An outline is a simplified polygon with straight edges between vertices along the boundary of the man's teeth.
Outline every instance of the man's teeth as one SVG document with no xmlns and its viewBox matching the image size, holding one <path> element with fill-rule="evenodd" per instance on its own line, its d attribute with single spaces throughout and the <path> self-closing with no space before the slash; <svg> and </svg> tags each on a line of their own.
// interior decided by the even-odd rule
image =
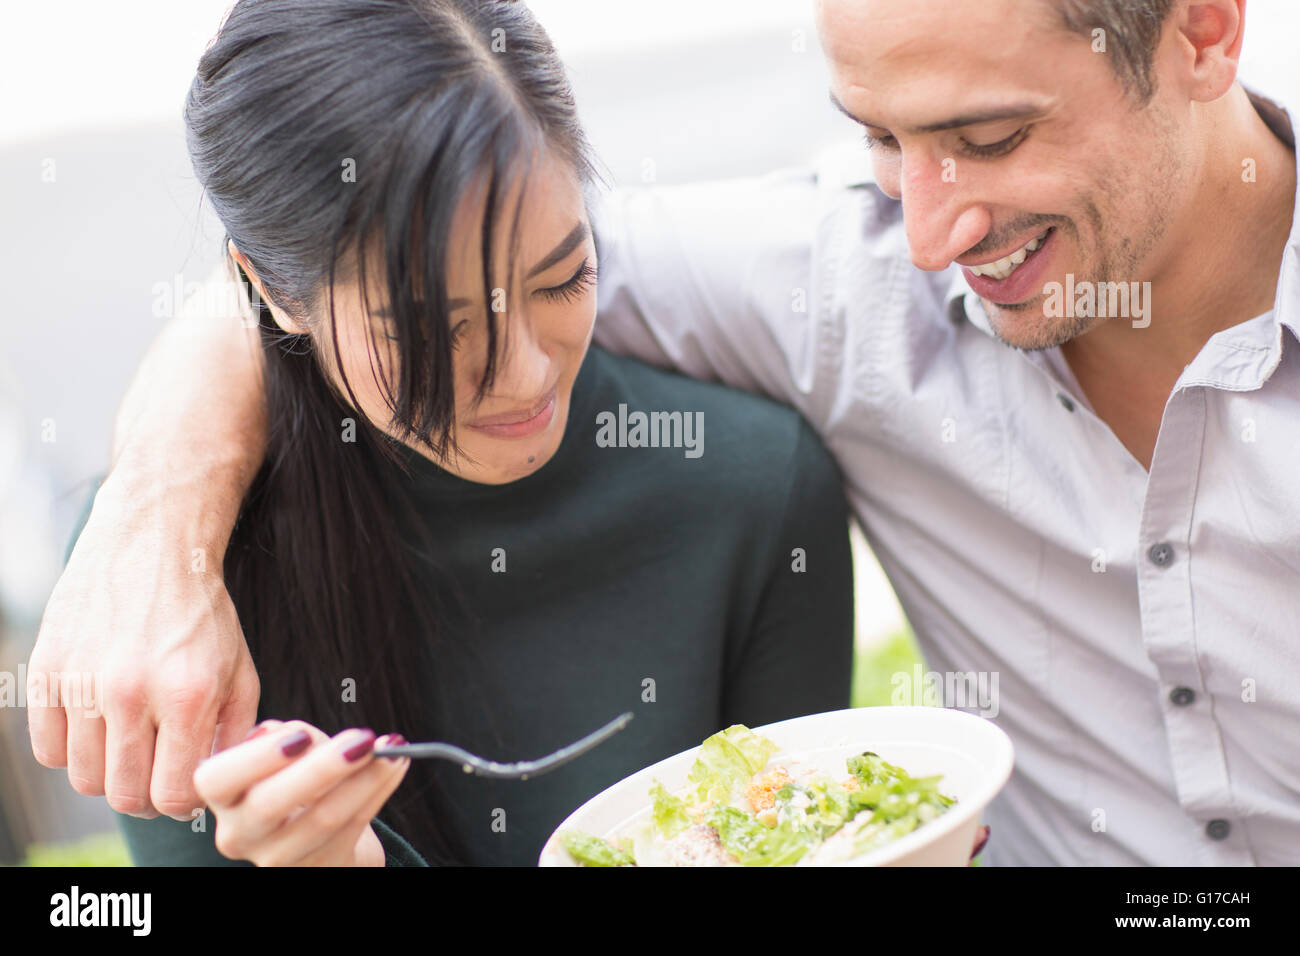
<svg viewBox="0 0 1300 956">
<path fill-rule="evenodd" d="M 979 266 L 969 267 L 973 274 L 981 276 L 987 276 L 999 281 L 1006 279 L 1024 262 L 1028 255 L 1037 249 L 1046 238 L 1050 229 L 1031 240 L 1024 246 L 1010 254 L 994 262 L 984 264 Z"/>
</svg>

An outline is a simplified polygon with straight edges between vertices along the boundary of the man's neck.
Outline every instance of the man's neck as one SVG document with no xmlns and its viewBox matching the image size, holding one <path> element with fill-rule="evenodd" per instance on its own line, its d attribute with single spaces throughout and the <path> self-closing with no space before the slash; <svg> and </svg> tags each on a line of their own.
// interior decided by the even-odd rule
<svg viewBox="0 0 1300 956">
<path fill-rule="evenodd" d="M 1061 352 L 1095 410 L 1144 468 L 1149 468 L 1165 404 L 1179 376 L 1214 334 L 1272 309 L 1282 258 L 1295 209 L 1296 176 L 1295 155 L 1261 119 L 1243 90 L 1237 86 L 1214 125 L 1212 142 L 1206 142 L 1198 189 L 1172 226 L 1187 237 L 1159 274 L 1150 277 L 1149 326 L 1139 329 L 1126 319 L 1113 319 L 1061 347 Z M 1254 160 L 1254 182 L 1243 176 L 1243 159 Z"/>
</svg>

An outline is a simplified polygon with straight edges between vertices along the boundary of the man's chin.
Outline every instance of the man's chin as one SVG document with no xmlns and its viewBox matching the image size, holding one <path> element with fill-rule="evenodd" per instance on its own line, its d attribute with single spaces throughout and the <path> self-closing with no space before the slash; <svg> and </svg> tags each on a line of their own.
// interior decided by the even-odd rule
<svg viewBox="0 0 1300 956">
<path fill-rule="evenodd" d="M 1091 324 L 1087 319 L 1060 319 L 1050 318 L 1045 315 L 1043 305 L 1046 297 L 1040 294 L 1024 302 L 1006 305 L 997 304 L 981 299 L 991 328 L 998 339 L 1009 346 L 1025 351 L 1038 351 L 1058 347 L 1088 331 Z"/>
</svg>

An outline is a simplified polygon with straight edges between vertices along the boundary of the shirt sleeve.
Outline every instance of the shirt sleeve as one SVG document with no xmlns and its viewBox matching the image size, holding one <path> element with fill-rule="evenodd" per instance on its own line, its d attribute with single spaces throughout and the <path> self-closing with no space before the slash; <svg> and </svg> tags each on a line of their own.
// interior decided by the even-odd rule
<svg viewBox="0 0 1300 956">
<path fill-rule="evenodd" d="M 826 278 L 814 270 L 815 253 L 823 235 L 830 187 L 812 166 L 755 177 L 695 184 L 624 189 L 610 193 L 595 212 L 599 270 L 596 341 L 609 350 L 702 379 L 720 381 L 794 406 L 821 432 L 826 422 L 841 375 L 842 354 L 824 306 Z"/>
<path fill-rule="evenodd" d="M 848 535 L 849 517 L 840 474 L 833 459 L 808 425 L 801 421 L 796 451 L 790 463 L 789 491 L 784 514 L 767 554 L 766 579 L 752 626 L 729 639 L 727 673 L 723 703 L 723 722 L 756 726 L 805 715 L 850 707 L 854 624 L 852 559 Z"/>
</svg>

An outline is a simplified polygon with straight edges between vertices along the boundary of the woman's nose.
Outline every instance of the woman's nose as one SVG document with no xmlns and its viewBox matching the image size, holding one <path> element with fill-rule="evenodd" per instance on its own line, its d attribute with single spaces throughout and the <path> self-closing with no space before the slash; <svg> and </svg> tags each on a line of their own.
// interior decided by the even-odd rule
<svg viewBox="0 0 1300 956">
<path fill-rule="evenodd" d="M 508 323 L 501 323 L 506 338 L 491 393 L 501 398 L 522 402 L 537 401 L 552 384 L 552 361 L 532 324 L 523 316 L 516 316 Z"/>
</svg>

